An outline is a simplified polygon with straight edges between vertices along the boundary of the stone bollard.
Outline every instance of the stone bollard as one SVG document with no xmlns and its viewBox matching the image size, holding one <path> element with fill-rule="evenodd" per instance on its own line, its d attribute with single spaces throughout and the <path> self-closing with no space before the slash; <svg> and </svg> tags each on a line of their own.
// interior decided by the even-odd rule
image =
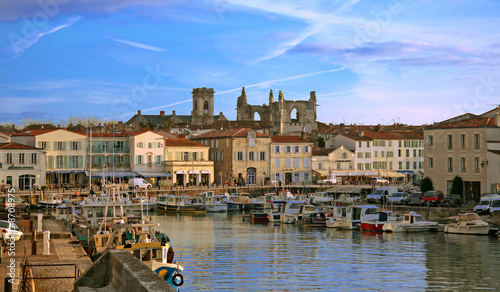
<svg viewBox="0 0 500 292">
<path fill-rule="evenodd" d="M 34 231 L 33 220 L 30 219 L 29 224 L 29 230 L 30 232 Z"/>
<path fill-rule="evenodd" d="M 43 231 L 42 228 L 42 220 L 43 214 L 37 214 L 38 219 L 37 224 L 37 230 L 38 232 L 42 232 Z"/>
<path fill-rule="evenodd" d="M 13 290 L 13 285 L 10 281 L 11 279 L 10 277 L 6 277 L 4 281 L 4 291 L 7 292 L 12 292 Z"/>
<path fill-rule="evenodd" d="M 50 236 L 50 231 L 44 231 L 43 234 L 43 255 L 50 255 L 50 248 L 49 244 Z"/>
</svg>

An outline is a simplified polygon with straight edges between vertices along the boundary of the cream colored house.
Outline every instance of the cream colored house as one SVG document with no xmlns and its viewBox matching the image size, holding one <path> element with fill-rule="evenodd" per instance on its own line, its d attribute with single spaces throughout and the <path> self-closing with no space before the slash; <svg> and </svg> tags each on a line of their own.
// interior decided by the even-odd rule
<svg viewBox="0 0 500 292">
<path fill-rule="evenodd" d="M 326 142 L 326 147 L 336 148 L 342 145 L 355 152 L 354 165 L 356 172 L 363 173 L 367 176 L 378 176 L 392 179 L 401 178 L 407 178 L 411 180 L 419 180 L 422 176 L 424 165 L 424 155 L 423 136 L 420 131 L 410 130 L 384 130 L 380 131 L 364 130 L 365 131 L 352 132 L 339 134 Z"/>
<path fill-rule="evenodd" d="M 39 148 L 45 149 L 46 153 L 46 163 L 43 164 L 46 168 L 46 184 L 52 187 L 61 187 L 65 185 L 80 186 L 85 182 L 85 174 L 84 169 L 86 154 L 86 135 L 64 129 L 41 129 L 37 130 L 30 130 L 11 135 L 12 142 Z"/>
<path fill-rule="evenodd" d="M 0 189 L 5 189 L 3 188 L 18 190 L 34 190 L 36 186 L 44 186 L 46 181 L 46 174 L 45 170 L 46 156 L 44 149 L 16 143 L 8 142 L 6 143 L 0 143 Z"/>
<path fill-rule="evenodd" d="M 304 140 L 298 136 L 271 136 L 271 151 L 272 155 L 271 162 L 271 166 L 272 180 L 286 185 L 295 184 L 308 183 L 312 182 L 312 147 L 313 143 Z"/>
<path fill-rule="evenodd" d="M 269 155 L 271 139 L 268 135 L 256 132 L 248 129 L 243 128 L 239 129 L 215 130 L 192 137 L 191 140 L 195 141 L 210 147 L 209 159 L 214 161 L 215 179 L 216 183 L 228 183 L 236 180 L 245 182 L 246 184 L 255 185 L 263 184 L 266 179 L 270 177 L 272 169 Z"/>
<path fill-rule="evenodd" d="M 323 148 L 313 147 L 312 166 L 313 170 L 316 171 L 325 177 L 329 177 L 333 174 L 338 176 L 338 174 L 346 175 L 355 170 L 355 153 L 341 145 L 336 148 Z"/>
<path fill-rule="evenodd" d="M 211 185 L 214 181 L 214 162 L 209 160 L 209 151 L 210 147 L 191 140 L 176 138 L 168 138 L 164 140 L 165 145 L 164 149 L 165 163 L 165 171 L 173 175 L 167 179 L 167 185 L 171 185 L 175 184 L 180 185 Z"/>
<path fill-rule="evenodd" d="M 432 125 L 424 129 L 425 161 L 425 175 L 432 179 L 435 190 L 440 190 L 446 193 L 450 190 L 453 178 L 458 175 L 464 182 L 464 201 L 478 201 L 483 193 L 497 192 L 500 181 L 499 165 L 500 161 L 499 155 L 500 151 L 500 119 L 498 115 L 494 118 L 486 116 L 479 116 L 471 114 L 466 114 Z"/>
</svg>

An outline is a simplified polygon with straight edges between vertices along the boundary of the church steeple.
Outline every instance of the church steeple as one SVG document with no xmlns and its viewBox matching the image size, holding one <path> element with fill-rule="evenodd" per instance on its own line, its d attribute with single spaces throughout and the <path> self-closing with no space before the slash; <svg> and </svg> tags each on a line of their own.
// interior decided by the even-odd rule
<svg viewBox="0 0 500 292">
<path fill-rule="evenodd" d="M 269 105 L 271 105 L 274 101 L 273 92 L 271 88 L 269 95 Z"/>
<path fill-rule="evenodd" d="M 240 96 L 238 97 L 237 102 L 237 106 L 247 105 L 247 99 L 245 91 L 245 89 L 246 88 L 242 87 L 242 91 Z"/>
</svg>

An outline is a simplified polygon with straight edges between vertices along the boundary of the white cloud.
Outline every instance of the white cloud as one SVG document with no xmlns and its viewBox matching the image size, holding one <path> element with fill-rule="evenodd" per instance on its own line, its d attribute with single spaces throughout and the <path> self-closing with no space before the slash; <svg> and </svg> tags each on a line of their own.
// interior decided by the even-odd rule
<svg viewBox="0 0 500 292">
<path fill-rule="evenodd" d="M 128 40 L 118 38 L 108 37 L 103 37 L 113 41 L 124 44 L 134 47 L 146 50 L 160 52 L 164 52 L 167 51 L 163 49 L 158 47 L 153 46 L 140 43 Z"/>
</svg>

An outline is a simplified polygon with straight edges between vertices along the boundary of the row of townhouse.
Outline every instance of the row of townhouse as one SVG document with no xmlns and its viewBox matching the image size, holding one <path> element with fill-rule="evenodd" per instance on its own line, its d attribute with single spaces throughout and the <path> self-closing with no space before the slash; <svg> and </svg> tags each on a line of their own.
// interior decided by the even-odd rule
<svg viewBox="0 0 500 292">
<path fill-rule="evenodd" d="M 394 130 L 386 131 L 364 130 L 363 131 L 339 134 L 332 138 L 326 141 L 326 149 L 316 151 L 318 155 L 314 157 L 313 168 L 321 174 L 325 176 L 335 173 L 341 176 L 354 173 L 359 176 L 378 176 L 392 178 L 405 177 L 415 180 L 421 178 L 424 170 L 424 154 L 423 135 L 421 131 L 413 130 Z"/>
<path fill-rule="evenodd" d="M 109 180 L 120 183 L 130 177 L 139 176 L 144 177 L 155 185 L 209 185 L 215 181 L 219 183 L 232 182 L 240 177 L 248 184 L 262 184 L 266 181 L 273 181 L 288 184 L 307 182 L 312 182 L 312 143 L 303 140 L 298 136 L 272 136 L 246 129 L 233 129 L 225 131 L 214 130 L 194 137 L 190 140 L 179 138 L 166 138 L 162 135 L 151 131 L 131 132 L 98 132 L 80 133 L 62 129 L 42 129 L 26 131 L 12 135 L 13 144 L 0 150 L 5 154 L 0 156 L 0 178 L 1 184 L 21 190 L 31 189 L 34 185 L 41 186 L 47 185 L 54 186 L 70 185 L 75 186 L 87 186 L 91 176 L 95 185 Z M 26 145 L 27 149 L 15 149 L 16 145 Z"/>
<path fill-rule="evenodd" d="M 210 147 L 209 158 L 214 161 L 215 179 L 216 183 L 225 183 L 243 180 L 247 184 L 255 184 L 260 185 L 266 183 L 266 181 L 287 184 L 310 183 L 312 179 L 312 143 L 304 140 L 298 136 L 273 136 L 242 128 L 242 129 L 215 130 L 192 137 L 191 140 Z"/>
<path fill-rule="evenodd" d="M 0 186 L 22 190 L 31 189 L 34 185 L 41 186 L 47 185 L 56 186 L 68 185 L 81 186 L 88 185 L 89 177 L 93 177 L 93 183 L 100 183 L 104 181 L 112 181 L 120 183 L 130 177 L 141 176 L 147 178 L 152 184 L 165 185 L 171 185 L 177 181 L 184 184 L 190 182 L 194 184 L 211 184 L 214 179 L 213 162 L 208 161 L 208 147 L 185 139 L 173 138 L 166 138 L 162 135 L 151 131 L 102 133 L 98 132 L 80 133 L 62 129 L 43 129 L 26 131 L 11 135 L 12 143 L 1 143 L 0 153 Z"/>
</svg>

